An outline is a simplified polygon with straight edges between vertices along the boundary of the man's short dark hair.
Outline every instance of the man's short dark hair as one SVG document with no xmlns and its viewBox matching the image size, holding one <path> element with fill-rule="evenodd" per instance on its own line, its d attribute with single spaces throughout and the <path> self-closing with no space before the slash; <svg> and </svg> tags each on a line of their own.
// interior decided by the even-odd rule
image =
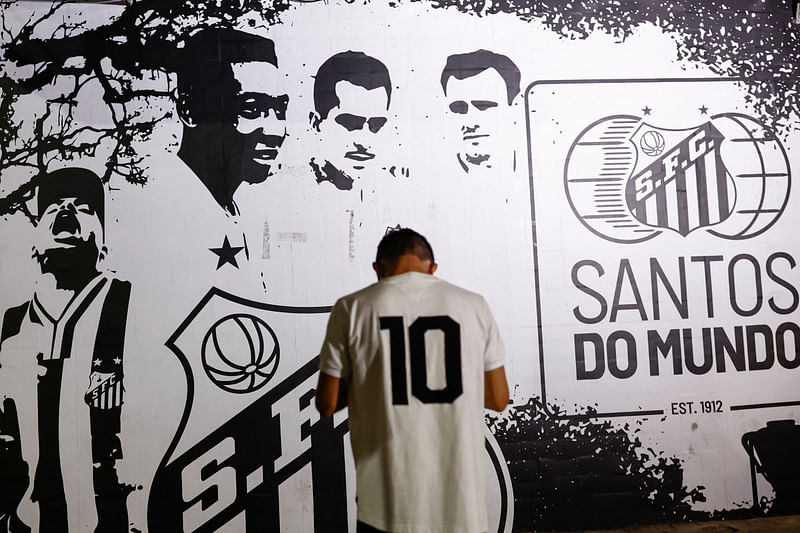
<svg viewBox="0 0 800 533">
<path fill-rule="evenodd" d="M 508 104 L 510 105 L 520 91 L 521 74 L 518 68 L 511 59 L 504 55 L 495 53 L 484 49 L 480 49 L 472 52 L 452 55 L 448 57 L 441 76 L 441 85 L 445 94 L 447 82 L 451 76 L 461 80 L 475 76 L 486 70 L 492 68 L 502 77 L 506 85 Z"/>
<path fill-rule="evenodd" d="M 47 207 L 65 198 L 75 198 L 91 207 L 102 225 L 104 225 L 104 187 L 100 178 L 93 171 L 83 168 L 72 167 L 53 171 L 41 176 L 38 183 L 37 200 L 37 219 L 40 220 Z"/>
<path fill-rule="evenodd" d="M 338 53 L 326 60 L 320 67 L 315 77 L 314 88 L 314 108 L 321 119 L 327 118 L 330 110 L 339 105 L 340 101 L 335 91 L 336 84 L 340 81 L 345 81 L 368 90 L 382 87 L 386 90 L 387 98 L 387 109 L 391 98 L 392 89 L 389 73 L 385 65 L 380 61 L 359 51 L 348 51 Z"/>
<path fill-rule="evenodd" d="M 233 97 L 242 89 L 233 74 L 232 63 L 267 62 L 278 68 L 278 63 L 273 41 L 267 38 L 236 30 L 225 28 L 210 28 L 202 30 L 188 38 L 177 57 L 176 67 L 179 104 L 188 115 L 196 122 L 212 122 L 223 118 L 231 120 L 236 116 L 238 104 Z"/>
<path fill-rule="evenodd" d="M 423 261 L 428 260 L 434 263 L 434 254 L 431 245 L 424 236 L 409 228 L 402 228 L 389 230 L 383 237 L 378 245 L 376 256 L 376 262 L 378 263 L 395 261 L 401 256 L 405 254 L 413 254 Z"/>
</svg>

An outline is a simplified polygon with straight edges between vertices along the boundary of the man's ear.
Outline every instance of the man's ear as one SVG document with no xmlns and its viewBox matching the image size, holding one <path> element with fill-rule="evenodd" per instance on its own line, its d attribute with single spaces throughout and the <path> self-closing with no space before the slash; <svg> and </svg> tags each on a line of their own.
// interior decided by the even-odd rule
<svg viewBox="0 0 800 533">
<path fill-rule="evenodd" d="M 198 125 L 189 111 L 189 96 L 185 93 L 178 93 L 176 104 L 176 110 L 179 118 L 186 127 L 192 128 Z"/>
<path fill-rule="evenodd" d="M 311 126 L 316 132 L 320 132 L 320 124 L 322 120 L 321 116 L 315 111 L 311 111 L 309 114 L 309 122 Z"/>
<path fill-rule="evenodd" d="M 433 262 L 431 262 L 429 267 L 428 270 L 428 274 L 433 275 L 436 271 L 438 267 L 438 264 Z"/>
</svg>

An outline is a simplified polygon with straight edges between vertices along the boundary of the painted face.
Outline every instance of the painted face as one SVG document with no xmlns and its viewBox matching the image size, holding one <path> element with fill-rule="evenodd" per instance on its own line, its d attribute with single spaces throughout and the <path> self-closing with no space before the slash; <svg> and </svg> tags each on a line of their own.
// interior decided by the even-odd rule
<svg viewBox="0 0 800 533">
<path fill-rule="evenodd" d="M 97 214 L 89 204 L 78 198 L 69 197 L 60 199 L 46 207 L 39 219 L 35 249 L 40 253 L 57 249 L 72 249 L 79 248 L 89 243 L 94 244 L 98 251 L 102 248 L 104 236 L 103 227 Z"/>
<path fill-rule="evenodd" d="M 502 130 L 507 124 L 509 106 L 507 102 L 506 84 L 498 72 L 490 68 L 474 76 L 461 80 L 451 77 L 446 84 L 446 95 L 451 128 L 457 136 L 457 156 L 463 167 L 468 170 L 470 166 L 493 166 L 492 159 L 502 153 L 503 141 Z"/>
<path fill-rule="evenodd" d="M 237 112 L 234 124 L 234 131 L 226 133 L 234 138 L 233 144 L 240 145 L 242 161 L 241 168 L 241 180 L 250 183 L 258 183 L 263 181 L 274 172 L 273 165 L 287 134 L 285 123 L 289 97 L 278 89 L 279 73 L 278 68 L 268 62 L 248 62 L 232 64 L 233 74 L 241 88 L 237 96 Z"/>
<path fill-rule="evenodd" d="M 346 81 L 339 81 L 335 87 L 336 94 L 340 102 L 338 106 L 330 110 L 327 118 L 321 121 L 319 128 L 324 144 L 325 158 L 337 168 L 350 175 L 357 175 L 363 171 L 375 168 L 378 164 L 375 160 L 380 155 L 387 119 L 388 98 L 386 90 L 382 87 L 369 90 Z"/>
</svg>

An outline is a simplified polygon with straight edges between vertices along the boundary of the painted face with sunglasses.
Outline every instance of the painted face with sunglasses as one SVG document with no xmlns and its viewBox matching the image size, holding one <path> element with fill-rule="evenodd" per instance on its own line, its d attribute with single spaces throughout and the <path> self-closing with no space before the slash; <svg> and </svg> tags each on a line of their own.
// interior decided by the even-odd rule
<svg viewBox="0 0 800 533">
<path fill-rule="evenodd" d="M 355 178 L 364 171 L 376 168 L 376 160 L 380 154 L 380 146 L 387 121 L 388 96 L 384 87 L 368 89 L 343 80 L 336 83 L 335 90 L 339 104 L 329 111 L 327 118 L 319 122 L 319 130 L 326 146 L 326 159 L 337 168 Z"/>
</svg>

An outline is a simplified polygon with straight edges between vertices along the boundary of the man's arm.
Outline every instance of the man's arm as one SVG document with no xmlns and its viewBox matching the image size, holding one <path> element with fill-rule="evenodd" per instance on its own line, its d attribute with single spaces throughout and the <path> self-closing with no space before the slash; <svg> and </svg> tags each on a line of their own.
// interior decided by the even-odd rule
<svg viewBox="0 0 800 533">
<path fill-rule="evenodd" d="M 347 406 L 347 379 L 351 374 L 349 348 L 349 312 L 347 308 L 347 302 L 343 299 L 339 299 L 334 306 L 329 317 L 324 341 L 320 353 L 320 369 L 317 388 L 315 392 L 315 404 L 322 417 L 330 417 L 337 411 Z"/>
<path fill-rule="evenodd" d="M 330 417 L 336 412 L 347 406 L 347 381 L 342 379 L 330 376 L 320 371 L 318 383 L 315 393 L 315 404 L 317 409 L 323 417 Z"/>
<path fill-rule="evenodd" d="M 509 401 L 509 392 L 505 373 L 503 365 L 497 368 L 484 373 L 484 392 L 485 400 L 484 402 L 485 408 L 500 412 L 504 410 Z"/>
</svg>

